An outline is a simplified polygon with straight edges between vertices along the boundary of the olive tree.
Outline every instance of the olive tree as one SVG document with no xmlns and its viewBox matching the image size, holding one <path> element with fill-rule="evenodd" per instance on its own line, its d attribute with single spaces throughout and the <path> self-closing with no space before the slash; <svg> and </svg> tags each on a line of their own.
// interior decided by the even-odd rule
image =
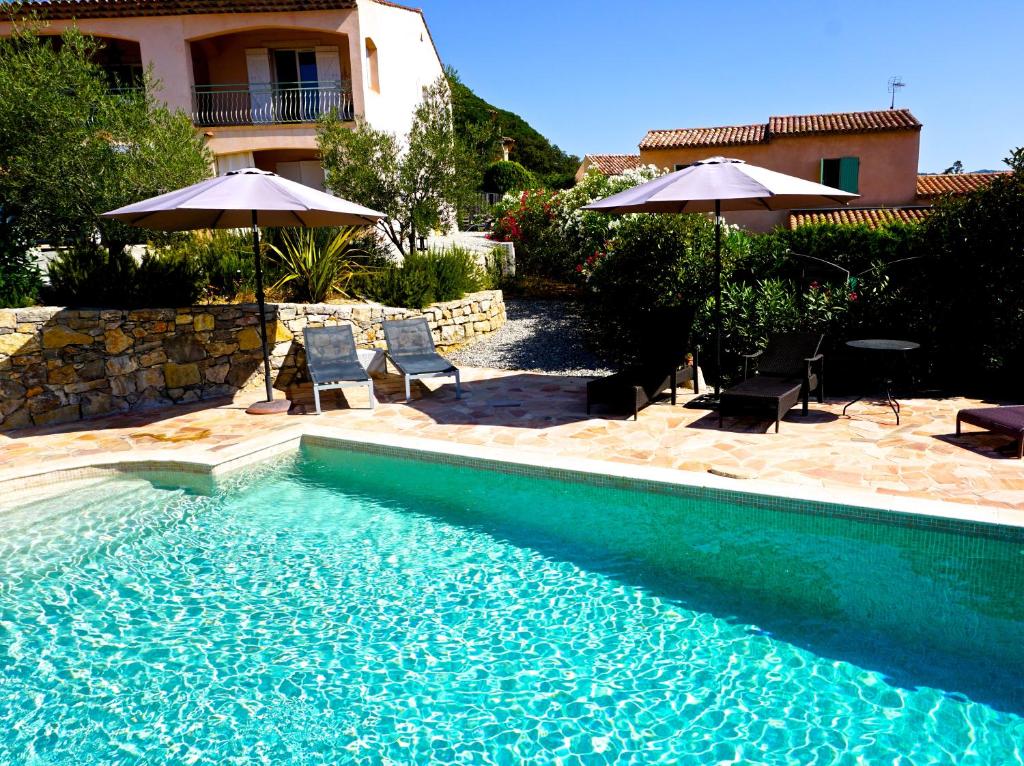
<svg viewBox="0 0 1024 766">
<path fill-rule="evenodd" d="M 113 89 L 105 71 L 94 62 L 101 43 L 72 29 L 57 38 L 39 34 L 35 27 L 17 28 L 12 36 L 0 40 L 0 204 L 18 241 L 79 244 L 99 239 L 112 258 L 140 236 L 123 225 L 98 218 L 104 211 L 202 180 L 210 174 L 211 157 L 186 114 L 170 111 L 154 97 L 159 84 L 147 77 L 143 88 Z"/>
<path fill-rule="evenodd" d="M 434 229 L 449 230 L 453 224 L 456 210 L 467 201 L 479 184 L 479 169 L 454 130 L 452 119 L 451 92 L 444 77 L 424 89 L 423 100 L 416 108 L 409 134 L 403 138 L 374 128 L 363 120 L 358 120 L 355 128 L 348 127 L 335 112 L 321 119 L 318 126 L 318 140 L 328 187 L 334 193 L 386 214 L 378 226 L 403 255 L 415 250 L 417 234 Z"/>
</svg>

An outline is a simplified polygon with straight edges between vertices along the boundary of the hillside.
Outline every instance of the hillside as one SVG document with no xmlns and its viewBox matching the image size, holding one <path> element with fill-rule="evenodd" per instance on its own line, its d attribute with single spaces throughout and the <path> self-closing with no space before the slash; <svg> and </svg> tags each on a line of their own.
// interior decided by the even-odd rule
<svg viewBox="0 0 1024 766">
<path fill-rule="evenodd" d="M 454 120 L 456 128 L 463 137 L 480 152 L 485 155 L 487 160 L 500 159 L 498 145 L 499 138 L 506 136 L 515 140 L 515 146 L 510 154 L 510 159 L 520 163 L 537 176 L 538 180 L 550 187 L 569 187 L 580 162 L 580 158 L 568 154 L 553 144 L 518 115 L 490 104 L 478 96 L 462 82 L 455 70 L 449 69 L 447 73 L 452 90 Z"/>
</svg>

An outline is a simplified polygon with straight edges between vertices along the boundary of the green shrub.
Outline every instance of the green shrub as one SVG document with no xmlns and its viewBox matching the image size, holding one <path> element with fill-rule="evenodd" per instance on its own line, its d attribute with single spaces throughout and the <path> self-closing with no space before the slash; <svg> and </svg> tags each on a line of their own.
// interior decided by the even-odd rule
<svg viewBox="0 0 1024 766">
<path fill-rule="evenodd" d="M 240 297 L 248 297 L 255 293 L 255 270 L 253 261 L 251 234 L 239 233 L 228 230 L 216 230 L 207 232 L 191 232 L 180 236 L 161 251 L 169 257 L 188 257 L 196 262 L 201 271 L 204 284 L 203 295 L 208 300 L 233 301 Z M 267 264 L 268 282 L 277 278 L 272 264 Z"/>
<path fill-rule="evenodd" d="M 40 272 L 24 244 L 16 241 L 5 231 L 6 227 L 0 222 L 0 307 L 19 307 L 32 305 L 36 300 L 42 285 Z"/>
<path fill-rule="evenodd" d="M 486 170 L 483 179 L 483 190 L 489 192 L 503 194 L 507 192 L 515 192 L 530 188 L 534 185 L 534 179 L 532 175 L 527 169 L 517 162 L 504 160 L 492 163 Z"/>
<path fill-rule="evenodd" d="M 477 265 L 473 254 L 459 247 L 443 251 L 434 251 L 407 255 L 402 263 L 383 266 L 360 286 L 361 292 L 365 297 L 386 305 L 407 308 L 423 308 L 432 303 L 457 299 L 468 293 L 482 289 L 485 283 L 485 275 Z"/>
<path fill-rule="evenodd" d="M 200 264 L 193 257 L 178 255 L 168 255 L 161 253 L 146 253 L 138 265 L 135 274 L 134 294 L 130 302 L 136 307 L 181 307 L 195 305 L 202 294 L 206 279 Z"/>
<path fill-rule="evenodd" d="M 67 249 L 49 264 L 50 287 L 47 292 L 48 300 L 56 305 L 121 308 L 189 306 L 195 304 L 201 294 L 204 280 L 202 270 L 194 259 L 180 253 L 147 253 L 139 264 L 125 251 L 109 252 L 95 243 L 87 243 Z"/>
<path fill-rule="evenodd" d="M 94 242 L 87 242 L 74 245 L 61 252 L 48 266 L 49 287 L 47 291 L 47 301 L 52 304 L 73 307 L 129 307 L 133 302 L 135 273 L 137 266 L 132 256 L 122 249 L 112 253 Z"/>
</svg>

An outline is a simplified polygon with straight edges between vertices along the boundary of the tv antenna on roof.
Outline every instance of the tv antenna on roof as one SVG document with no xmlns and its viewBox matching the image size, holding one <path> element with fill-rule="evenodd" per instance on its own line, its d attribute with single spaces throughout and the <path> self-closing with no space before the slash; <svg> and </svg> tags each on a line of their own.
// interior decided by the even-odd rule
<svg viewBox="0 0 1024 766">
<path fill-rule="evenodd" d="M 896 94 L 899 89 L 906 87 L 906 83 L 903 81 L 901 76 L 897 75 L 892 77 L 888 81 L 888 91 L 891 95 L 891 100 L 890 109 L 894 109 Z"/>
</svg>

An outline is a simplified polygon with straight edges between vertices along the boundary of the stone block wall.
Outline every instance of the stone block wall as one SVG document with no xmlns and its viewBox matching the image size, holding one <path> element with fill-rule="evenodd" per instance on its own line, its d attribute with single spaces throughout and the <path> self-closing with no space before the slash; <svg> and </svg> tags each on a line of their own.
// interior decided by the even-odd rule
<svg viewBox="0 0 1024 766">
<path fill-rule="evenodd" d="M 230 396 L 242 389 L 264 386 L 256 304 L 160 309 L 121 310 L 44 307 L 0 310 L 0 431 L 68 422 L 130 410 Z M 301 341 L 303 328 L 350 323 L 360 347 L 385 347 L 381 321 L 425 315 L 441 352 L 501 328 L 506 319 L 502 291 L 484 291 L 418 311 L 371 304 L 277 304 L 266 307 L 274 386 L 282 390 L 307 378 Z"/>
</svg>

